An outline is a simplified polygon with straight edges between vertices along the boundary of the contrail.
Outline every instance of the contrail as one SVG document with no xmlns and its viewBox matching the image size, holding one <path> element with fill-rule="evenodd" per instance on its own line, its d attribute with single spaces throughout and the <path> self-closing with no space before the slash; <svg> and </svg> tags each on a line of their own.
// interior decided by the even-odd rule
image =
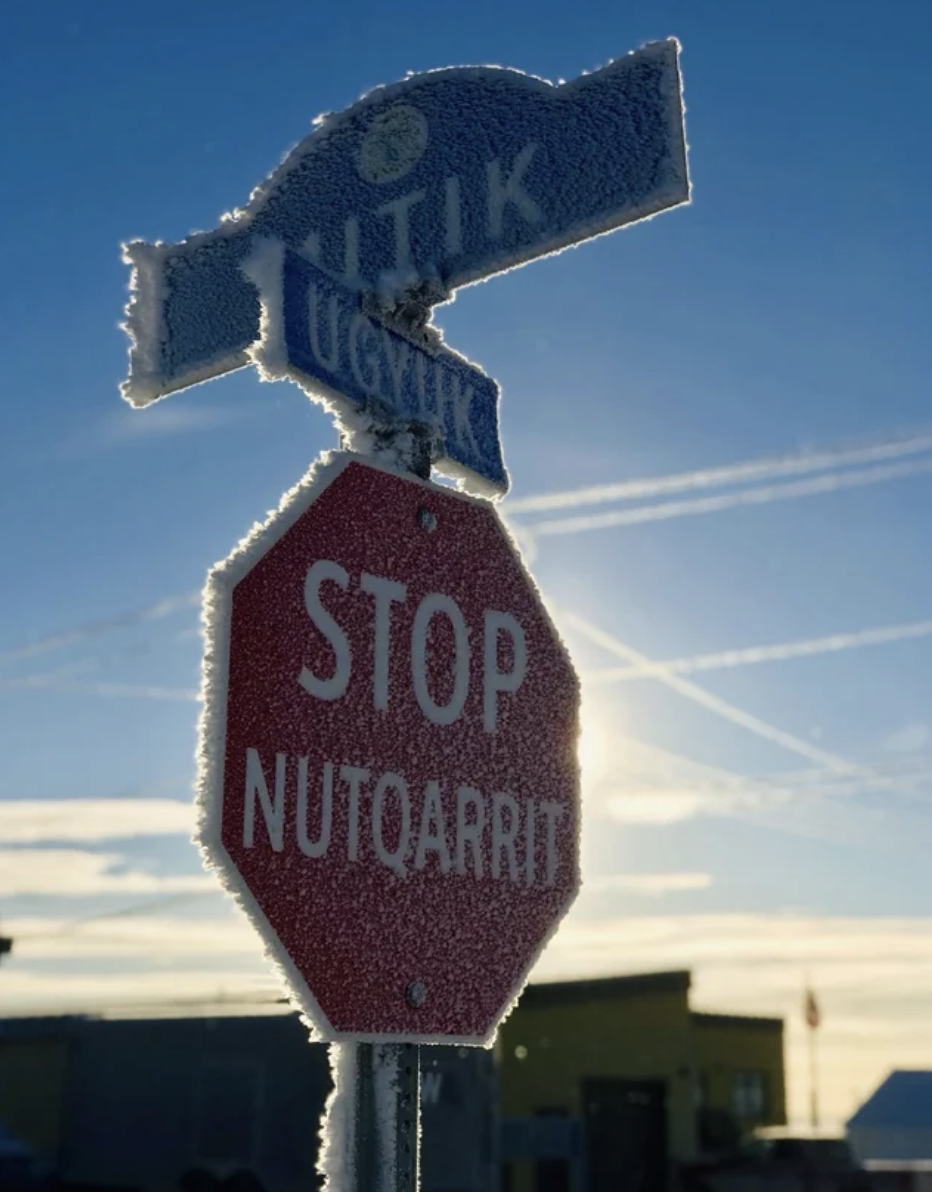
<svg viewBox="0 0 932 1192">
<path fill-rule="evenodd" d="M 638 669 L 654 665 L 652 677 L 685 697 L 761 738 L 809 760 L 835 773 L 850 775 L 864 775 L 865 768 L 772 725 L 714 695 L 683 677 L 662 669 L 659 665 L 610 634 L 593 625 L 577 614 L 550 602 L 550 606 L 558 613 L 559 620 L 629 665 Z"/>
<path fill-rule="evenodd" d="M 562 535 L 716 512 L 740 506 L 758 505 L 801 498 L 900 479 L 932 472 L 932 458 L 925 460 L 906 462 L 845 472 L 834 472 L 811 479 L 785 484 L 744 489 L 708 497 L 687 499 L 575 517 L 558 518 L 529 524 L 524 528 L 535 536 Z"/>
<path fill-rule="evenodd" d="M 671 493 L 729 486 L 750 482 L 838 469 L 852 465 L 874 463 L 919 454 L 932 450 L 932 435 L 918 435 L 907 439 L 889 440 L 860 448 L 804 453 L 758 459 L 734 464 L 670 475 L 572 489 L 507 500 L 502 507 L 508 514 L 539 512 L 653 497 Z"/>
<path fill-rule="evenodd" d="M 196 605 L 200 602 L 200 591 L 194 591 L 178 596 L 168 597 L 144 608 L 128 611 L 107 619 L 78 626 L 73 629 L 46 636 L 35 641 L 16 646 L 0 652 L 0 664 L 43 654 L 96 637 L 115 629 L 128 627 L 150 621 L 158 620 L 184 608 Z"/>
<path fill-rule="evenodd" d="M 54 672 L 17 678 L 0 680 L 0 689 L 14 688 L 52 690 L 105 697 L 163 700 L 196 701 L 201 697 L 197 689 L 154 685 L 103 681 L 81 681 L 64 678 Z"/>
<path fill-rule="evenodd" d="M 653 677 L 658 670 L 672 674 L 685 674 L 752 665 L 773 661 L 781 661 L 922 638 L 932 635 L 932 620 L 922 621 L 796 641 L 699 655 L 649 663 L 644 668 L 631 666 L 607 668 L 585 673 L 584 680 L 589 684 L 602 685 Z"/>
</svg>

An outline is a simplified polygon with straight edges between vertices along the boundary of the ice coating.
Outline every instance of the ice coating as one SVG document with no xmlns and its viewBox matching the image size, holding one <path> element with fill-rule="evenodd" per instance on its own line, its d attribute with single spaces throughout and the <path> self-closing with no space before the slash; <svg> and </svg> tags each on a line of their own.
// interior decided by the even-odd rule
<svg viewBox="0 0 932 1192">
<path fill-rule="evenodd" d="M 689 201 L 689 188 L 677 43 L 670 40 L 649 45 L 559 87 L 512 69 L 465 67 L 426 72 L 374 91 L 343 112 L 320 121 L 249 200 L 211 232 L 199 233 L 176 245 L 130 242 L 123 255 L 133 269 L 126 327 L 131 339 L 130 374 L 121 391 L 137 407 L 177 390 L 243 366 L 259 332 L 260 299 L 241 267 L 259 237 L 280 240 L 350 288 L 387 301 L 417 291 L 428 310 L 461 287 Z"/>
<path fill-rule="evenodd" d="M 252 920 L 295 1003 L 325 1039 L 487 1043 L 579 887 L 578 685 L 568 656 L 493 506 L 344 453 L 326 456 L 210 577 L 205 595 L 206 648 L 199 762 L 199 841 L 209 863 Z"/>
<path fill-rule="evenodd" d="M 321 1122 L 317 1170 L 324 1179 L 324 1192 L 348 1192 L 355 1187 L 354 1172 L 354 1158 L 356 1115 L 357 1075 L 359 1059 L 358 1049 L 348 1045 L 331 1044 L 328 1050 L 329 1065 L 333 1086 L 327 1100 Z"/>
<path fill-rule="evenodd" d="M 468 490 L 490 498 L 502 496 L 509 486 L 499 434 L 499 387 L 475 364 L 439 344 L 425 345 L 367 316 L 359 295 L 335 283 L 325 273 L 278 241 L 258 239 L 254 250 L 243 266 L 261 297 L 260 335 L 248 353 L 263 380 L 291 379 L 334 416 L 348 449 L 372 454 L 374 435 L 392 425 L 403 435 L 412 423 L 425 427 L 431 438 L 431 456 L 437 471 L 459 481 Z"/>
</svg>

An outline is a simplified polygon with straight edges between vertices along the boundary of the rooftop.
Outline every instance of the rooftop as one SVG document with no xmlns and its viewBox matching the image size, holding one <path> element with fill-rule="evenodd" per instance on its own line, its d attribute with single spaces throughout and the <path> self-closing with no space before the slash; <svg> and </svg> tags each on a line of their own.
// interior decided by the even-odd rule
<svg viewBox="0 0 932 1192">
<path fill-rule="evenodd" d="M 660 993 L 677 993 L 688 994 L 691 982 L 691 973 L 685 970 L 541 983 L 527 986 L 520 998 L 520 1007 L 534 1007 L 575 1004 L 594 1001 L 602 1001 Z"/>
<path fill-rule="evenodd" d="M 751 1028 L 777 1031 L 782 1032 L 784 1028 L 784 1020 L 780 1018 L 744 1015 L 723 1014 L 702 1012 L 692 1012 L 691 1017 L 694 1025 L 698 1027 L 723 1028 Z"/>
<path fill-rule="evenodd" d="M 920 1070 L 897 1070 L 892 1072 L 874 1093 L 861 1107 L 848 1122 L 848 1128 L 894 1128 L 901 1129 L 932 1128 L 932 1071 Z"/>
</svg>

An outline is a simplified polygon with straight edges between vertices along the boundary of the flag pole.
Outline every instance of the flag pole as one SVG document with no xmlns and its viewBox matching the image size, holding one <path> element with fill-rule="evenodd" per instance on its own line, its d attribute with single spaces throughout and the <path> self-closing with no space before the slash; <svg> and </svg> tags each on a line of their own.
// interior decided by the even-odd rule
<svg viewBox="0 0 932 1192">
<path fill-rule="evenodd" d="M 808 1038 L 810 1091 L 810 1121 L 813 1132 L 817 1131 L 819 1127 L 818 1082 L 817 1047 L 817 1033 L 821 1018 L 819 1006 L 807 973 L 805 985 L 804 1016 L 807 1028 Z"/>
<path fill-rule="evenodd" d="M 809 1044 L 810 1090 L 810 1110 L 811 1124 L 813 1131 L 817 1131 L 819 1126 L 818 1090 L 817 1083 L 817 1048 L 816 1044 L 817 1026 L 810 1022 L 808 1026 Z"/>
</svg>

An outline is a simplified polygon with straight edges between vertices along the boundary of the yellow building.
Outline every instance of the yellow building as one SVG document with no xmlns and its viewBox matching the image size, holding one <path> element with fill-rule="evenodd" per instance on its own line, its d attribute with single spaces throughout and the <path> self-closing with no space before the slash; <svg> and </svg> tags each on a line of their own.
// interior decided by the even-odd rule
<svg viewBox="0 0 932 1192">
<path fill-rule="evenodd" d="M 583 1185 L 590 1192 L 637 1188 L 639 1192 L 660 1192 L 668 1186 L 676 1165 L 723 1146 L 740 1130 L 785 1123 L 783 1020 L 692 1012 L 689 1003 L 690 973 L 677 972 L 530 985 L 502 1029 L 497 1043 L 501 1088 L 503 1183 L 512 1192 L 562 1192 Z"/>
</svg>

